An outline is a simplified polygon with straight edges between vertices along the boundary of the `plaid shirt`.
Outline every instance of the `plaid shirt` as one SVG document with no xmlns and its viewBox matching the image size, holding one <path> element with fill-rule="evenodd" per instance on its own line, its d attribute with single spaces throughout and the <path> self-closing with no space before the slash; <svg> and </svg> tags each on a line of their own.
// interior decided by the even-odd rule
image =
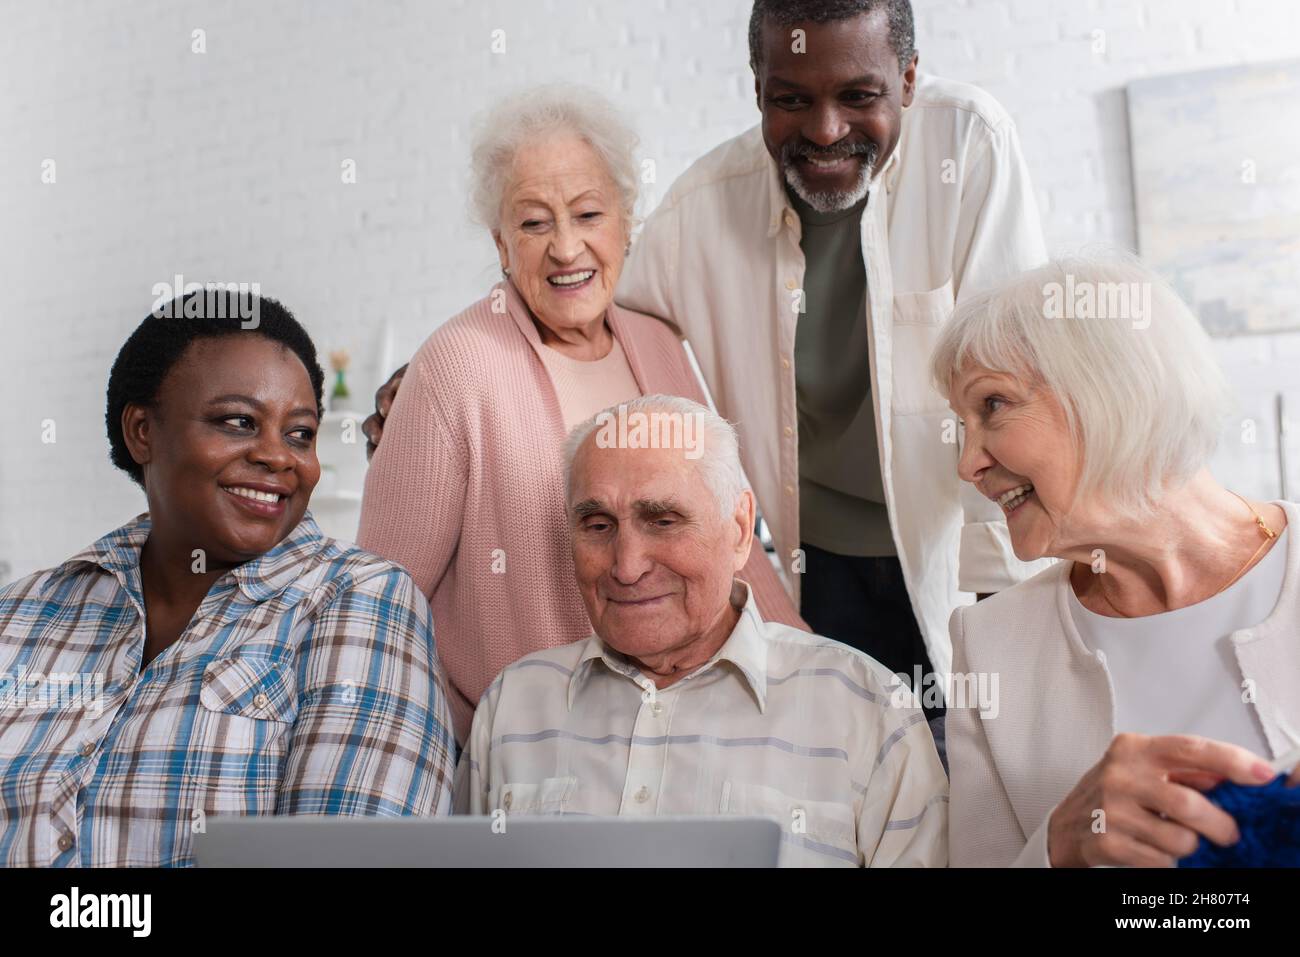
<svg viewBox="0 0 1300 957">
<path fill-rule="evenodd" d="M 8 865 L 109 866 L 190 865 L 193 838 L 210 814 L 426 815 L 448 813 L 454 748 L 444 682 L 437 659 L 428 604 L 403 569 L 349 544 L 324 537 L 309 514 L 276 548 L 224 575 L 214 584 L 181 637 L 141 670 L 145 620 L 139 561 L 151 525 L 146 513 L 55 569 L 37 573 L 0 590 L 0 863 Z"/>
</svg>

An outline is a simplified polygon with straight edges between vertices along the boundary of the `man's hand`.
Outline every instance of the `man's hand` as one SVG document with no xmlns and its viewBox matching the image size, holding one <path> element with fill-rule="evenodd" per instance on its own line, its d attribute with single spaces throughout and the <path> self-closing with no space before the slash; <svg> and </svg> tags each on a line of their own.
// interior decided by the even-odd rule
<svg viewBox="0 0 1300 957">
<path fill-rule="evenodd" d="M 1245 748 L 1193 735 L 1149 736 L 1123 733 L 1114 738 L 1102 759 L 1088 771 L 1052 814 L 1049 823 L 1049 854 L 1052 867 L 1109 865 L 1114 866 L 1174 866 L 1177 860 L 1194 852 L 1202 835 L 1222 847 L 1236 843 L 1241 837 L 1234 819 L 1201 794 L 1225 778 L 1243 785 L 1261 785 L 1276 777 L 1269 764 Z"/>
<path fill-rule="evenodd" d="M 367 440 L 366 447 L 367 461 L 371 459 L 381 440 L 385 422 L 409 364 L 398 369 L 375 393 L 375 405 L 376 411 L 364 420 L 362 428 Z"/>
</svg>

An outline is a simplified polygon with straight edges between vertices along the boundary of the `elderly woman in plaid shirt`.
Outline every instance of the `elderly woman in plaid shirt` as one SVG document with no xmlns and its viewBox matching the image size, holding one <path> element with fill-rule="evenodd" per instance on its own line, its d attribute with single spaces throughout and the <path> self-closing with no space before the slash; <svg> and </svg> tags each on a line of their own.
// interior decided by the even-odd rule
<svg viewBox="0 0 1300 957">
<path fill-rule="evenodd" d="M 147 317 L 122 348 L 110 375 L 107 420 L 113 460 L 145 489 L 149 510 L 62 564 L 0 589 L 0 863 L 11 865 L 154 866 L 191 864 L 192 838 L 209 814 L 429 815 L 448 812 L 454 743 L 427 603 L 402 568 L 321 534 L 306 508 L 321 471 L 315 451 L 323 377 L 309 336 L 281 304 L 242 293 L 189 293 Z"/>
</svg>

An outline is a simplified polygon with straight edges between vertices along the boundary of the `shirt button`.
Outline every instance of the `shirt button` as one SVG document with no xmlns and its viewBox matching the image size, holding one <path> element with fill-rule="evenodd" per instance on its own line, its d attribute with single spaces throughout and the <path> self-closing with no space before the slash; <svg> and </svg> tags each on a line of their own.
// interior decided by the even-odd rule
<svg viewBox="0 0 1300 957">
<path fill-rule="evenodd" d="M 80 757 L 88 757 L 94 753 L 96 746 L 94 741 L 85 741 L 79 750 Z"/>
<path fill-rule="evenodd" d="M 57 839 L 57 847 L 62 852 L 67 852 L 74 846 L 75 840 L 70 832 L 65 832 Z"/>
<path fill-rule="evenodd" d="M 786 484 L 785 488 L 786 495 L 793 496 L 795 491 L 793 486 Z"/>
<path fill-rule="evenodd" d="M 797 282 L 792 278 L 786 280 L 786 288 L 792 291 L 797 288 Z"/>
<path fill-rule="evenodd" d="M 656 700 L 650 707 L 651 712 L 656 716 L 660 715 L 664 711 L 662 703 Z"/>
<path fill-rule="evenodd" d="M 650 793 L 649 788 L 643 785 L 634 795 L 635 799 L 638 803 L 644 803 L 650 798 Z"/>
<path fill-rule="evenodd" d="M 503 796 L 502 801 L 502 805 L 505 810 L 509 810 L 512 804 L 512 792 L 507 791 Z"/>
<path fill-rule="evenodd" d="M 790 426 L 785 426 L 783 431 L 784 431 L 785 436 L 789 437 L 793 437 L 793 430 Z"/>
<path fill-rule="evenodd" d="M 787 225 L 792 226 L 794 225 L 796 220 L 796 216 L 793 211 L 787 210 L 785 214 L 785 218 Z"/>
<path fill-rule="evenodd" d="M 790 362 L 788 358 L 781 358 L 781 364 L 784 369 L 788 370 L 790 367 Z"/>
<path fill-rule="evenodd" d="M 259 709 L 263 709 L 267 707 L 269 703 L 269 697 L 264 693 L 258 693 L 253 700 L 253 705 Z"/>
</svg>

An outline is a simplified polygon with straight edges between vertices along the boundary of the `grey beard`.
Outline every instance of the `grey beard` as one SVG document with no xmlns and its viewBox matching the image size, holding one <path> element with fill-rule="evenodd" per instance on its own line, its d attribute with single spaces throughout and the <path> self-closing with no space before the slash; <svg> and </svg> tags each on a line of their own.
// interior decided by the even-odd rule
<svg viewBox="0 0 1300 957">
<path fill-rule="evenodd" d="M 818 213 L 832 213 L 849 209 L 861 201 L 869 191 L 871 174 L 877 158 L 877 151 L 873 144 L 869 151 L 864 157 L 858 181 L 849 191 L 817 191 L 810 188 L 804 181 L 797 167 L 791 162 L 782 163 L 785 181 L 799 198 Z"/>
</svg>

